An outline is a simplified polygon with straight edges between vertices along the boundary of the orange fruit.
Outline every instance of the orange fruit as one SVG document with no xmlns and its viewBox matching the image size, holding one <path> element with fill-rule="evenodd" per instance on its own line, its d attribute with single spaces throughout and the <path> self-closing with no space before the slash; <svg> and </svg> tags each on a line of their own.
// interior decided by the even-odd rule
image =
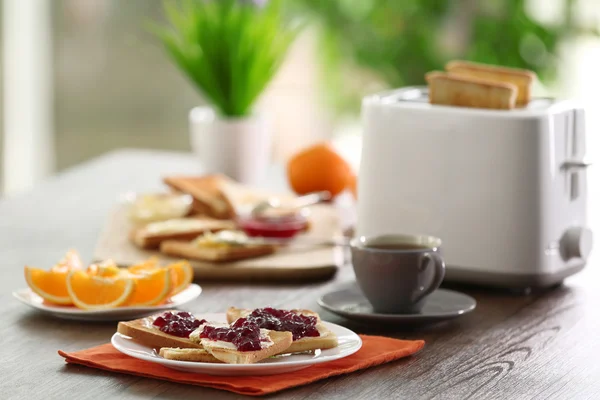
<svg viewBox="0 0 600 400">
<path fill-rule="evenodd" d="M 83 309 L 91 310 L 106 309 L 118 307 L 126 303 L 133 294 L 136 285 L 134 279 L 125 277 L 113 278 L 107 278 L 91 275 L 83 271 L 74 270 L 67 275 L 66 284 L 68 293 L 76 306 Z"/>
<path fill-rule="evenodd" d="M 146 272 L 151 271 L 159 267 L 158 264 L 158 258 L 154 257 L 149 258 L 149 259 L 134 265 L 130 266 L 127 268 L 127 272 L 131 273 L 132 274 L 136 274 L 142 272 Z"/>
<path fill-rule="evenodd" d="M 83 264 L 81 259 L 77 251 L 71 249 L 66 253 L 64 257 L 61 261 L 51 268 L 52 271 L 59 272 L 67 272 L 71 270 L 79 270 L 83 268 Z"/>
<path fill-rule="evenodd" d="M 188 261 L 181 261 L 169 265 L 167 267 L 171 274 L 172 280 L 172 290 L 169 296 L 173 296 L 179 293 L 188 287 L 191 282 L 192 282 L 194 274 L 191 266 Z"/>
<path fill-rule="evenodd" d="M 100 263 L 92 264 L 87 268 L 86 272 L 91 275 L 96 276 L 108 278 L 120 276 L 121 274 L 121 270 L 116 264 L 113 260 L 107 260 Z"/>
<path fill-rule="evenodd" d="M 127 300 L 127 305 L 132 306 L 144 306 L 160 304 L 170 295 L 172 286 L 172 279 L 171 272 L 166 268 L 154 268 L 156 269 L 146 272 L 141 272 L 137 274 L 127 274 L 135 280 L 136 285 L 133 295 Z"/>
<path fill-rule="evenodd" d="M 301 195 L 317 191 L 329 191 L 332 197 L 336 196 L 347 188 L 350 180 L 353 174 L 350 166 L 328 143 L 321 143 L 310 147 L 298 153 L 289 160 L 287 166 L 287 174 L 290 185 L 297 194 Z"/>
<path fill-rule="evenodd" d="M 51 271 L 25 266 L 25 278 L 28 285 L 32 291 L 47 301 L 52 303 L 64 305 L 72 305 L 73 303 L 67 288 L 66 279 L 70 271 L 50 270 Z"/>
</svg>

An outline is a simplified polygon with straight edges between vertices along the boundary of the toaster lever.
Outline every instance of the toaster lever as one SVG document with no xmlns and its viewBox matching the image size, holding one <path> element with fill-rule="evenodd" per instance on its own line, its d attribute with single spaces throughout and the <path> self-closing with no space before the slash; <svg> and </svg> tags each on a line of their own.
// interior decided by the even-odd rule
<svg viewBox="0 0 600 400">
<path fill-rule="evenodd" d="M 566 161 L 561 165 L 562 169 L 569 170 L 576 170 L 585 169 L 592 165 L 592 163 L 591 162 L 570 160 L 572 161 Z"/>
</svg>

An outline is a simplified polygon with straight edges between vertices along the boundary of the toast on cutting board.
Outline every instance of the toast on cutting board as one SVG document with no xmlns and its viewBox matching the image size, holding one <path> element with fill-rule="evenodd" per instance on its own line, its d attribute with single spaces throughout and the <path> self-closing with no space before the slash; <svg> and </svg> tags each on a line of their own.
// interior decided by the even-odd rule
<svg viewBox="0 0 600 400">
<path fill-rule="evenodd" d="M 146 249 L 155 249 L 159 248 L 162 242 L 168 240 L 177 240 L 184 241 L 191 240 L 207 232 L 217 232 L 223 230 L 235 229 L 235 225 L 234 221 L 205 218 L 194 218 L 172 219 L 164 221 L 154 222 L 142 227 L 133 229 L 130 235 L 130 239 L 136 246 Z"/>
<path fill-rule="evenodd" d="M 239 183 L 222 174 L 215 174 L 203 176 L 179 176 L 167 177 L 162 180 L 174 190 L 191 195 L 194 199 L 192 207 L 195 214 L 205 215 L 219 219 L 231 219 L 243 213 L 248 212 L 258 203 L 269 198 L 276 197 L 284 203 L 292 201 L 296 196 L 292 194 L 273 193 L 269 191 L 261 190 Z"/>
<path fill-rule="evenodd" d="M 320 337 L 304 337 L 293 341 L 285 351 L 285 353 L 298 353 L 316 350 L 319 349 L 328 349 L 336 347 L 338 344 L 337 336 L 323 324 L 318 313 L 308 310 L 294 309 L 289 311 L 298 314 L 315 317 L 317 321 L 316 326 L 320 334 Z M 251 314 L 254 310 L 248 309 L 242 309 L 234 307 L 230 307 L 226 313 L 226 317 L 229 324 L 233 323 L 239 318 L 244 318 Z"/>
<path fill-rule="evenodd" d="M 213 175 L 199 176 L 173 176 L 164 178 L 163 182 L 174 190 L 191 195 L 193 198 L 192 210 L 197 214 L 205 215 L 220 219 L 230 219 L 235 217 L 235 209 L 221 189 L 223 182 L 230 180 L 225 175 L 217 174 Z"/>
<path fill-rule="evenodd" d="M 517 89 L 516 104 L 520 106 L 528 104 L 531 99 L 532 85 L 536 77 L 535 73 L 529 70 L 491 65 L 459 60 L 454 60 L 447 63 L 445 68 L 451 75 L 466 78 L 470 78 L 486 80 L 492 82 L 506 83 L 515 85 Z"/>
<path fill-rule="evenodd" d="M 517 86 L 511 83 L 497 82 L 476 78 L 459 76 L 448 73 L 434 71 L 426 74 L 426 79 L 429 86 L 429 98 L 431 104 L 447 105 L 478 108 L 495 109 L 512 109 L 516 106 Z"/>
<path fill-rule="evenodd" d="M 195 242 L 189 242 L 172 240 L 168 240 L 161 243 L 160 248 L 160 252 L 168 256 L 202 261 L 215 262 L 215 263 L 236 261 L 241 260 L 255 258 L 270 255 L 275 252 L 275 247 L 271 245 L 255 245 L 202 247 L 195 244 Z"/>
</svg>

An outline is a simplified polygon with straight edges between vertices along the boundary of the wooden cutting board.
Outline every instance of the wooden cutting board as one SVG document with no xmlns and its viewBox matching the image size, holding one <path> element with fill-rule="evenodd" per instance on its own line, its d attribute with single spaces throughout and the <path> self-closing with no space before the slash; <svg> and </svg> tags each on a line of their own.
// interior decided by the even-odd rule
<svg viewBox="0 0 600 400">
<path fill-rule="evenodd" d="M 228 263 L 210 263 L 190 260 L 195 272 L 195 280 L 208 281 L 263 282 L 268 281 L 293 283 L 330 279 L 336 272 L 338 266 L 343 264 L 344 254 L 341 248 L 319 246 L 282 248 L 274 255 Z M 111 213 L 98 241 L 94 253 L 94 261 L 111 259 L 121 266 L 128 266 L 156 255 L 162 263 L 169 263 L 177 260 L 157 252 L 140 249 L 129 241 L 129 232 L 133 228 L 128 219 L 126 206 L 120 204 Z M 311 207 L 311 230 L 298 238 L 305 237 L 328 239 L 341 235 L 342 225 L 338 210 L 332 205 L 318 205 Z"/>
</svg>

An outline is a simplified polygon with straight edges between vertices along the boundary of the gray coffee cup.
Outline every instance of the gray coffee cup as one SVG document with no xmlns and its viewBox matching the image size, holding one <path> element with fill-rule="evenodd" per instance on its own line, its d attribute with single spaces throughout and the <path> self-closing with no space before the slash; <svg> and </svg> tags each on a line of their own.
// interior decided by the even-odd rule
<svg viewBox="0 0 600 400">
<path fill-rule="evenodd" d="M 441 255 L 441 239 L 425 235 L 407 235 L 399 234 L 356 238 L 351 241 L 351 250 L 352 262 L 358 285 L 367 299 L 371 304 L 375 312 L 382 313 L 418 313 L 422 309 L 425 298 L 439 287 L 444 277 L 445 271 L 445 264 Z"/>
</svg>

